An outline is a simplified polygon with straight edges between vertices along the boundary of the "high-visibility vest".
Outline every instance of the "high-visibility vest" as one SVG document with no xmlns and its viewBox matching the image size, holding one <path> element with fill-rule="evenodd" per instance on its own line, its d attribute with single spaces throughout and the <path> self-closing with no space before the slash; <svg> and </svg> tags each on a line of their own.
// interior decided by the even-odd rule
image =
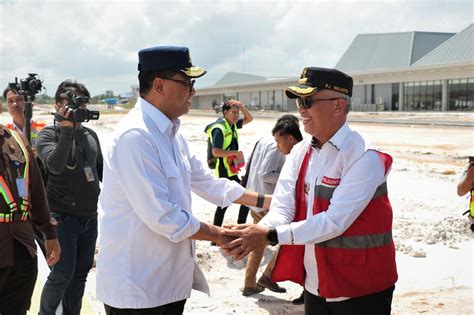
<svg viewBox="0 0 474 315">
<path fill-rule="evenodd" d="M 8 206 L 7 212 L 0 213 L 0 223 L 8 223 L 13 221 L 13 215 L 16 211 L 20 211 L 20 221 L 26 221 L 28 217 L 28 212 L 30 207 L 29 198 L 29 165 L 30 161 L 26 143 L 22 136 L 14 130 L 9 130 L 11 135 L 15 140 L 23 153 L 25 160 L 25 164 L 23 172 L 23 178 L 25 179 L 26 189 L 25 196 L 20 197 L 20 203 L 19 207 L 14 199 L 10 189 L 6 182 L 4 178 L 0 174 L 0 193 Z"/>
<path fill-rule="evenodd" d="M 235 125 L 233 130 L 226 119 L 220 118 L 215 123 L 210 125 L 206 130 L 206 132 L 212 144 L 212 132 L 215 128 L 219 128 L 222 133 L 224 138 L 223 145 L 223 150 L 227 150 L 230 146 L 234 138 L 238 142 L 238 137 L 237 128 Z M 218 178 L 219 174 L 219 166 L 222 162 L 227 172 L 228 177 L 234 176 L 238 174 L 238 172 L 234 172 L 231 168 L 229 163 L 229 159 L 225 157 L 217 158 L 215 174 Z"/>
<path fill-rule="evenodd" d="M 316 257 L 320 296 L 326 298 L 349 297 L 357 297 L 382 291 L 394 285 L 398 277 L 396 269 L 395 250 L 391 232 L 392 224 L 392 211 L 386 188 L 386 182 L 379 186 L 370 202 L 350 227 L 338 237 L 314 245 L 314 253 Z M 272 280 L 276 282 L 288 280 L 304 285 L 306 275 L 305 272 L 304 261 L 305 245 L 282 245 L 279 251 L 274 269 L 272 273 Z M 311 146 L 305 156 L 299 172 L 295 190 L 296 208 L 294 222 L 306 219 L 306 199 L 304 187 L 304 182 L 306 171 L 312 151 Z M 316 187 L 313 211 L 313 216 L 328 209 L 334 189 L 330 191 Z M 376 151 L 384 162 L 385 169 L 387 173 L 393 160 L 389 155 Z"/>
<path fill-rule="evenodd" d="M 39 122 L 32 120 L 31 119 L 30 128 L 31 128 L 30 133 L 31 141 L 33 144 L 34 140 L 38 137 L 38 133 L 47 125 L 43 122 Z M 15 130 L 15 127 L 13 123 L 7 123 L 9 124 L 5 124 L 5 127 L 11 130 Z"/>
</svg>

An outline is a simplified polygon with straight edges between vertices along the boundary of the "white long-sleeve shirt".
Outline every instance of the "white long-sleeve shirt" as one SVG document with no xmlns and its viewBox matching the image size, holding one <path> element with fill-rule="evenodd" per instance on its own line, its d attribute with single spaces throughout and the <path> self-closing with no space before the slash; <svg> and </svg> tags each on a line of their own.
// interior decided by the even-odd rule
<svg viewBox="0 0 474 315">
<path fill-rule="evenodd" d="M 104 159 L 104 169 L 103 188 L 99 199 L 100 239 L 97 263 L 97 298 L 105 304 L 118 308 L 151 308 L 189 298 L 192 288 L 209 293 L 208 285 L 194 258 L 196 244 L 188 238 L 199 230 L 200 224 L 191 212 L 191 190 L 210 202 L 223 207 L 227 207 L 244 193 L 245 189 L 235 182 L 224 179 L 216 179 L 190 151 L 186 140 L 178 130 L 181 121 L 170 121 L 162 112 L 140 97 L 135 106 L 120 122 L 115 131 L 111 145 Z"/>
<path fill-rule="evenodd" d="M 279 244 L 306 244 L 304 262 L 306 273 L 305 288 L 314 295 L 318 295 L 318 278 L 314 248 L 314 244 L 334 238 L 342 234 L 356 219 L 371 200 L 378 186 L 385 182 L 386 176 L 383 162 L 375 151 L 367 150 L 368 146 L 363 138 L 356 132 L 351 130 L 346 123 L 338 130 L 334 136 L 319 149 L 313 148 L 305 178 L 307 215 L 307 219 L 299 222 L 292 222 L 295 214 L 295 189 L 299 171 L 301 164 L 310 144 L 310 139 L 302 141 L 293 148 L 281 172 L 277 186 L 273 195 L 269 213 L 258 223 L 268 226 L 275 226 L 278 232 Z M 324 186 L 335 189 L 330 201 L 330 205 L 327 211 L 314 215 L 312 211 L 315 197 L 315 190 L 316 186 Z M 327 299 L 333 301 L 346 299 L 342 297 L 338 299 Z"/>
</svg>

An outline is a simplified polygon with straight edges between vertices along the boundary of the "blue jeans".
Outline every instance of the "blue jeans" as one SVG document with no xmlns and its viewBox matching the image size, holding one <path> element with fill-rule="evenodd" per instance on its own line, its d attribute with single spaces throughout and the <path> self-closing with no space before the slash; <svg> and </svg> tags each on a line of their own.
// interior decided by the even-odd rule
<svg viewBox="0 0 474 315">
<path fill-rule="evenodd" d="M 61 256 L 59 262 L 53 266 L 42 291 L 40 307 L 40 315 L 54 315 L 62 299 L 63 314 L 68 315 L 79 315 L 81 307 L 87 275 L 93 265 L 96 242 L 98 232 L 97 227 L 97 216 L 89 217 L 81 217 L 73 215 L 61 213 L 51 213 L 58 222 L 57 230 L 58 238 L 61 248 Z"/>
</svg>

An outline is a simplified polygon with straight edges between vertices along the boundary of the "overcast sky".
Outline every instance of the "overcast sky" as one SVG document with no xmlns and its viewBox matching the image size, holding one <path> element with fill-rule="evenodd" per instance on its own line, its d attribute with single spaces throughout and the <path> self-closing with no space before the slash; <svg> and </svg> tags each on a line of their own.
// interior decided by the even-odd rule
<svg viewBox="0 0 474 315">
<path fill-rule="evenodd" d="M 190 46 L 193 63 L 208 70 L 208 74 L 198 80 L 197 87 L 211 86 L 229 71 L 242 72 L 266 76 L 299 76 L 301 69 L 306 66 L 334 67 L 357 34 L 412 31 L 449 32 L 457 33 L 473 22 L 473 6 L 471 0 L 419 0 L 393 1 L 383 0 L 361 1 L 350 0 L 316 1 L 272 1 L 268 0 L 238 1 L 234 0 L 220 1 L 166 1 L 150 0 L 132 1 L 84 0 L 28 1 L 0 0 L 0 86 L 2 90 L 16 77 L 23 78 L 31 71 L 42 76 L 49 95 L 53 95 L 59 82 L 67 78 L 73 78 L 86 84 L 93 96 L 111 89 L 116 94 L 129 91 L 132 84 L 137 84 L 137 53 L 139 49 L 159 45 Z"/>
</svg>

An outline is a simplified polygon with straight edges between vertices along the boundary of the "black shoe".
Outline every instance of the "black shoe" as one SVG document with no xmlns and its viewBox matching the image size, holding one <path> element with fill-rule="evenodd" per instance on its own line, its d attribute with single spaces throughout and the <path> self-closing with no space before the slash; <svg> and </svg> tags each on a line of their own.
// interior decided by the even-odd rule
<svg viewBox="0 0 474 315">
<path fill-rule="evenodd" d="M 297 297 L 299 298 L 293 300 L 292 303 L 294 305 L 300 305 L 304 304 L 304 291 L 303 291 L 300 296 L 301 297 Z"/>
<path fill-rule="evenodd" d="M 257 284 L 274 292 L 281 293 L 285 293 L 286 291 L 286 289 L 282 287 L 281 287 L 275 282 L 274 282 L 268 277 L 264 275 L 262 275 L 259 279 L 257 283 Z"/>
<path fill-rule="evenodd" d="M 242 290 L 242 295 L 244 296 L 248 296 L 262 292 L 265 288 L 262 287 L 257 284 L 258 285 L 254 288 L 250 287 L 244 287 Z"/>
</svg>

